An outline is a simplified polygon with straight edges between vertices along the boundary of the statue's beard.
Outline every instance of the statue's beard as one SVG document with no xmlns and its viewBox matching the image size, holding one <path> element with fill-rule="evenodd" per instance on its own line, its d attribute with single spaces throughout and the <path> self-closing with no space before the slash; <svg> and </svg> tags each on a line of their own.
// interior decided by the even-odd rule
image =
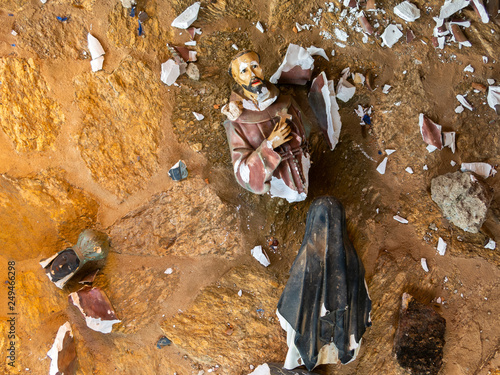
<svg viewBox="0 0 500 375">
<path fill-rule="evenodd" d="M 249 92 L 256 94 L 262 94 L 263 90 L 266 86 L 265 85 L 265 81 L 255 77 L 250 81 L 249 85 L 242 85 L 243 88 Z M 252 83 L 256 83 L 260 82 L 260 84 L 254 85 L 252 85 Z"/>
</svg>

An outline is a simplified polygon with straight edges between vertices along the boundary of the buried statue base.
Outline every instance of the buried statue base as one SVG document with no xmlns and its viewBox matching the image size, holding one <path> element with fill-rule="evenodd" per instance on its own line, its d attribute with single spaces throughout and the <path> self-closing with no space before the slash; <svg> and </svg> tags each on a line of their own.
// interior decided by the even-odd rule
<svg viewBox="0 0 500 375">
<path fill-rule="evenodd" d="M 355 359 L 360 348 L 361 338 L 367 327 L 371 325 L 370 315 L 371 304 L 364 277 L 364 268 L 347 234 L 344 209 L 340 202 L 332 197 L 323 197 L 317 199 L 312 203 L 308 213 L 304 240 L 290 271 L 290 277 L 278 304 L 277 314 L 282 327 L 287 333 L 288 353 L 283 367 L 288 370 L 303 365 L 310 371 L 318 365 L 339 362 L 345 364 Z"/>
<path fill-rule="evenodd" d="M 49 278 L 57 287 L 62 288 L 84 265 L 90 261 L 97 261 L 107 257 L 109 250 L 109 237 L 104 233 L 90 229 L 86 229 L 80 233 L 76 246 L 61 251 L 49 258 L 39 262 L 44 269 Z"/>
</svg>

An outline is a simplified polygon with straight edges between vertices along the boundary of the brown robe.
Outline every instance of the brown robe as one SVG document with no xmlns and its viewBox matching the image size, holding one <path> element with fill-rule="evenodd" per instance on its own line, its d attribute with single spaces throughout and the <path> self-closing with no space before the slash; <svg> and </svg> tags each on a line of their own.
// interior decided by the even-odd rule
<svg viewBox="0 0 500 375">
<path fill-rule="evenodd" d="M 302 117 L 301 110 L 291 96 L 285 95 L 279 95 L 275 102 L 262 111 L 255 111 L 244 109 L 241 115 L 234 121 L 226 120 L 224 124 L 226 131 L 236 178 L 239 184 L 244 188 L 256 194 L 263 194 L 269 192 L 274 196 L 285 198 L 290 202 L 305 200 L 307 194 L 309 161 L 309 154 L 307 150 L 307 142 L 304 124 L 308 124 L 306 119 Z M 281 118 L 277 115 L 284 109 L 292 116 L 290 123 L 292 139 L 274 150 L 267 138 Z M 233 93 L 231 100 L 243 99 L 238 94 Z"/>
</svg>

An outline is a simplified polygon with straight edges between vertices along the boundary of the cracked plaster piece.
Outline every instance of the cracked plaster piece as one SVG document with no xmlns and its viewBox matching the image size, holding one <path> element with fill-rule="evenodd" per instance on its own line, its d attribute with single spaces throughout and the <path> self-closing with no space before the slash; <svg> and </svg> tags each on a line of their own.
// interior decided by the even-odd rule
<svg viewBox="0 0 500 375">
<path fill-rule="evenodd" d="M 377 166 L 376 171 L 383 175 L 384 175 L 386 171 L 387 161 L 388 161 L 388 157 L 386 156 L 381 163 Z"/>
<path fill-rule="evenodd" d="M 429 269 L 427 263 L 426 258 L 421 258 L 421 265 L 423 269 L 425 272 L 429 272 Z"/>
<path fill-rule="evenodd" d="M 410 174 L 413 174 L 414 172 L 412 168 L 410 167 L 408 167 L 404 170 Z"/>
<path fill-rule="evenodd" d="M 99 40 L 89 33 L 87 37 L 88 43 L 88 48 L 92 57 L 91 64 L 92 71 L 95 72 L 101 70 L 103 65 L 105 52 Z"/>
<path fill-rule="evenodd" d="M 270 265 L 270 261 L 267 255 L 263 250 L 261 246 L 255 246 L 251 251 L 251 255 L 264 266 L 267 267 Z"/>
<path fill-rule="evenodd" d="M 309 94 L 309 102 L 314 113 L 318 121 L 329 146 L 332 151 L 338 143 L 342 124 L 339 112 L 339 107 L 337 103 L 335 95 L 334 84 L 332 80 L 327 80 L 326 73 L 322 72 L 313 80 Z"/>
<path fill-rule="evenodd" d="M 489 85 L 493 85 L 495 84 L 495 80 L 490 78 L 488 78 L 487 81 Z"/>
<path fill-rule="evenodd" d="M 176 18 L 174 20 L 170 26 L 182 29 L 187 29 L 197 19 L 200 7 L 200 2 L 196 2 L 190 6 Z"/>
<path fill-rule="evenodd" d="M 455 132 L 444 132 L 442 133 L 443 137 L 443 145 L 444 147 L 448 147 L 451 149 L 452 153 L 455 153 L 456 148 L 455 144 L 456 134 Z"/>
<path fill-rule="evenodd" d="M 441 8 L 439 18 L 444 20 L 445 19 L 450 17 L 457 12 L 466 7 L 470 4 L 470 0 L 445 0 L 444 4 Z"/>
<path fill-rule="evenodd" d="M 441 130 L 442 126 L 435 123 L 422 113 L 419 116 L 419 126 L 423 141 L 434 148 L 433 151 L 437 149 L 441 150 L 443 148 L 443 144 Z"/>
<path fill-rule="evenodd" d="M 393 218 L 395 220 L 403 224 L 408 224 L 408 220 L 398 215 L 394 215 Z"/>
<path fill-rule="evenodd" d="M 446 251 L 447 245 L 447 243 L 440 237 L 439 236 L 437 248 L 438 253 L 442 256 L 444 256 Z"/>
<path fill-rule="evenodd" d="M 453 35 L 454 40 L 458 43 L 460 48 L 463 46 L 467 47 L 471 47 L 473 45 L 468 40 L 460 28 L 457 24 L 450 24 L 450 28 Z"/>
<path fill-rule="evenodd" d="M 348 102 L 354 95 L 356 91 L 356 87 L 347 80 L 349 76 L 350 72 L 350 68 L 348 67 L 342 71 L 342 75 L 337 85 L 337 91 L 336 95 L 338 99 L 342 100 L 344 102 Z"/>
<path fill-rule="evenodd" d="M 374 33 L 374 30 L 372 26 L 366 17 L 363 11 L 360 11 L 357 15 L 358 21 L 360 24 L 363 30 L 366 34 L 371 35 Z"/>
<path fill-rule="evenodd" d="M 73 333 L 69 322 L 67 322 L 59 327 L 55 340 L 51 348 L 47 353 L 47 355 L 51 360 L 49 371 L 49 375 L 57 375 L 59 374 L 70 375 L 74 374 L 77 367 L 75 341 L 74 343 Z"/>
<path fill-rule="evenodd" d="M 169 275 L 173 273 L 173 269 L 171 268 L 167 268 L 164 272 L 165 274 Z"/>
<path fill-rule="evenodd" d="M 403 36 L 403 34 L 396 25 L 391 24 L 389 25 L 388 25 L 384 32 L 381 36 L 384 44 L 390 48 Z"/>
<path fill-rule="evenodd" d="M 463 112 L 466 109 L 461 105 L 457 106 L 455 109 L 455 113 L 459 114 Z"/>
<path fill-rule="evenodd" d="M 479 15 L 483 23 L 488 23 L 489 21 L 488 11 L 487 10 L 482 0 L 472 0 L 472 2 L 476 11 Z"/>
<path fill-rule="evenodd" d="M 196 119 L 196 120 L 200 121 L 204 119 L 205 117 L 205 116 L 201 114 L 196 112 L 192 112 Z"/>
<path fill-rule="evenodd" d="M 385 149 L 385 153 L 388 155 L 390 155 L 396 151 L 395 149 Z"/>
<path fill-rule="evenodd" d="M 258 21 L 255 26 L 256 26 L 257 29 L 262 33 L 266 32 L 265 31 L 261 23 Z"/>
<path fill-rule="evenodd" d="M 467 72 L 474 73 L 475 70 L 474 69 L 472 66 L 473 65 L 468 64 L 470 65 L 468 65 L 464 68 L 464 72 Z"/>
<path fill-rule="evenodd" d="M 485 179 L 492 175 L 496 174 L 496 172 L 490 164 L 482 162 L 476 162 L 474 163 L 462 163 L 461 166 L 461 171 L 464 172 L 472 172 L 477 174 Z"/>
<path fill-rule="evenodd" d="M 398 16 L 404 20 L 408 22 L 413 22 L 419 18 L 420 16 L 420 11 L 417 6 L 413 4 L 408 1 L 405 1 L 394 7 L 394 13 Z"/>
<path fill-rule="evenodd" d="M 497 114 L 500 115 L 500 86 L 489 86 L 488 90 L 487 101 L 489 106 L 493 109 L 494 109 Z M 490 83 L 490 80 L 488 80 L 488 83 Z"/>
<path fill-rule="evenodd" d="M 282 63 L 276 72 L 271 77 L 269 81 L 274 84 L 279 83 L 286 83 L 302 85 L 311 80 L 312 72 L 314 65 L 314 60 L 312 56 L 319 55 L 329 61 L 328 57 L 322 48 L 312 46 L 306 49 L 300 46 L 293 44 L 289 44 L 286 54 Z"/>
<path fill-rule="evenodd" d="M 393 87 L 391 86 L 386 84 L 386 86 L 385 84 L 382 90 L 382 93 L 387 94 L 388 94 L 390 90 Z"/>
<path fill-rule="evenodd" d="M 95 331 L 105 333 L 110 333 L 112 330 L 112 326 L 116 323 L 120 323 L 109 300 L 104 292 L 100 289 L 95 287 L 86 286 L 76 292 L 70 293 L 69 298 L 70 302 L 77 307 L 85 318 L 86 324 L 89 328 Z"/>
<path fill-rule="evenodd" d="M 174 60 L 170 59 L 169 60 L 162 64 L 161 67 L 161 81 L 170 86 L 175 83 L 176 79 L 180 76 L 180 67 Z"/>
</svg>

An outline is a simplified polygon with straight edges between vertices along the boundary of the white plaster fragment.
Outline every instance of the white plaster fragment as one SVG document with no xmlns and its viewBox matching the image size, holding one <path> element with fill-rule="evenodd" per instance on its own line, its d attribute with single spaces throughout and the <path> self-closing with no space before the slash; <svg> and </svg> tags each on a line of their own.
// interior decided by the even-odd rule
<svg viewBox="0 0 500 375">
<path fill-rule="evenodd" d="M 383 175 L 384 175 L 386 171 L 387 161 L 388 161 L 388 157 L 386 156 L 381 163 L 377 166 L 376 171 Z"/>
<path fill-rule="evenodd" d="M 475 162 L 471 163 L 462 163 L 461 166 L 461 170 L 462 172 L 469 171 L 475 173 L 480 176 L 486 179 L 487 178 L 495 173 L 493 168 L 490 164 L 482 162 Z"/>
<path fill-rule="evenodd" d="M 403 36 L 403 34 L 396 25 L 391 24 L 387 26 L 387 27 L 384 31 L 384 32 L 381 36 L 384 44 L 390 48 Z"/>
<path fill-rule="evenodd" d="M 495 84 L 495 80 L 493 79 L 487 79 L 488 84 L 490 85 L 494 85 Z"/>
<path fill-rule="evenodd" d="M 425 272 L 429 272 L 429 269 L 427 263 L 426 258 L 421 258 L 421 265 L 423 269 Z"/>
<path fill-rule="evenodd" d="M 439 254 L 439 255 L 444 256 L 446 251 L 447 245 L 447 244 L 440 236 L 438 240 L 437 250 Z"/>
<path fill-rule="evenodd" d="M 414 172 L 412 168 L 410 167 L 408 167 L 404 170 L 410 174 L 413 174 Z"/>
<path fill-rule="evenodd" d="M 251 255 L 264 266 L 267 267 L 270 265 L 270 262 L 268 257 L 266 253 L 263 251 L 262 246 L 255 246 L 251 251 Z"/>
<path fill-rule="evenodd" d="M 176 18 L 174 20 L 170 26 L 182 29 L 187 29 L 197 19 L 200 7 L 200 2 L 196 2 L 190 6 Z"/>
<path fill-rule="evenodd" d="M 390 155 L 396 151 L 395 149 L 385 149 L 385 153 L 388 155 Z"/>
<path fill-rule="evenodd" d="M 496 111 L 496 113 L 500 115 L 500 86 L 489 86 L 488 90 L 487 101 L 489 106 Z"/>
<path fill-rule="evenodd" d="M 190 41 L 183 43 L 187 46 L 196 46 L 197 44 L 197 42 L 193 40 L 191 41 Z"/>
<path fill-rule="evenodd" d="M 165 274 L 169 275 L 173 273 L 173 269 L 171 268 L 167 268 L 164 272 Z"/>
<path fill-rule="evenodd" d="M 266 32 L 265 31 L 261 23 L 258 21 L 256 24 L 256 28 L 262 33 Z"/>
<path fill-rule="evenodd" d="M 355 85 L 354 85 L 347 81 L 347 79 L 350 73 L 350 67 L 346 68 L 342 71 L 342 75 L 337 85 L 337 98 L 343 101 L 343 102 L 347 102 L 348 101 L 354 96 L 356 89 Z"/>
<path fill-rule="evenodd" d="M 444 4 L 441 8 L 439 18 L 444 20 L 445 19 L 450 17 L 457 12 L 462 9 L 468 6 L 470 2 L 470 0 L 445 0 Z"/>
<path fill-rule="evenodd" d="M 455 132 L 444 132 L 442 133 L 443 137 L 443 147 L 448 147 L 451 149 L 452 153 L 455 153 L 456 148 L 455 144 L 456 134 Z"/>
<path fill-rule="evenodd" d="M 179 77 L 180 73 L 180 68 L 173 59 L 170 59 L 161 65 L 161 81 L 168 85 L 169 86 L 175 83 L 176 79 Z"/>
<path fill-rule="evenodd" d="M 387 94 L 388 94 L 390 90 L 393 87 L 390 85 L 385 84 L 382 90 L 382 93 Z"/>
<path fill-rule="evenodd" d="M 408 22 L 413 22 L 420 17 L 420 10 L 413 4 L 408 1 L 405 1 L 394 7 L 394 13 L 399 17 Z"/>
<path fill-rule="evenodd" d="M 461 103 L 461 105 L 471 111 L 473 111 L 473 107 L 471 105 L 465 98 L 463 95 L 458 95 L 456 96 L 457 100 Z"/>
<path fill-rule="evenodd" d="M 316 47 L 312 46 L 307 49 L 302 47 L 291 43 L 288 47 L 287 51 L 282 63 L 276 72 L 270 77 L 270 82 L 276 84 L 281 76 L 282 72 L 287 72 L 291 70 L 295 67 L 299 67 L 304 70 L 314 69 L 314 62 L 313 55 L 320 55 L 328 60 L 328 58 L 325 53 L 323 49 Z"/>
<path fill-rule="evenodd" d="M 92 57 L 91 64 L 92 71 L 95 72 L 101 70 L 103 65 L 104 57 L 105 52 L 99 40 L 89 33 L 88 34 L 87 38 L 88 42 L 88 48 Z"/>
<path fill-rule="evenodd" d="M 474 73 L 475 69 L 471 66 L 473 65 L 468 64 L 470 65 L 468 65 L 464 68 L 464 72 L 467 72 Z"/>
<path fill-rule="evenodd" d="M 496 248 L 496 242 L 490 238 L 488 243 L 485 246 L 485 248 L 493 250 Z"/>
<path fill-rule="evenodd" d="M 486 56 L 482 56 L 482 60 L 484 64 L 487 64 L 488 62 L 488 57 Z"/>
<path fill-rule="evenodd" d="M 49 371 L 49 375 L 55 375 L 59 373 L 58 362 L 59 352 L 63 350 L 63 341 L 65 336 L 68 331 L 71 337 L 73 337 L 73 333 L 69 321 L 60 326 L 53 344 L 51 348 L 47 353 L 47 355 L 51 360 Z"/>
<path fill-rule="evenodd" d="M 453 160 L 451 160 L 450 163 L 451 166 L 454 167 L 458 164 Z"/>
<path fill-rule="evenodd" d="M 241 297 L 242 295 L 242 290 L 239 290 L 238 292 L 238 296 Z"/>
<path fill-rule="evenodd" d="M 205 116 L 201 114 L 196 112 L 192 112 L 196 119 L 199 121 L 203 120 L 205 117 Z"/>
<path fill-rule="evenodd" d="M 423 168 L 423 170 L 427 171 L 428 170 L 428 166 L 426 165 L 424 165 Z"/>
<path fill-rule="evenodd" d="M 455 112 L 458 114 L 462 113 L 465 109 L 462 105 L 460 105 L 455 108 Z"/>
<path fill-rule="evenodd" d="M 409 223 L 408 220 L 398 215 L 394 215 L 393 218 L 395 220 L 403 224 L 407 224 Z"/>
</svg>

